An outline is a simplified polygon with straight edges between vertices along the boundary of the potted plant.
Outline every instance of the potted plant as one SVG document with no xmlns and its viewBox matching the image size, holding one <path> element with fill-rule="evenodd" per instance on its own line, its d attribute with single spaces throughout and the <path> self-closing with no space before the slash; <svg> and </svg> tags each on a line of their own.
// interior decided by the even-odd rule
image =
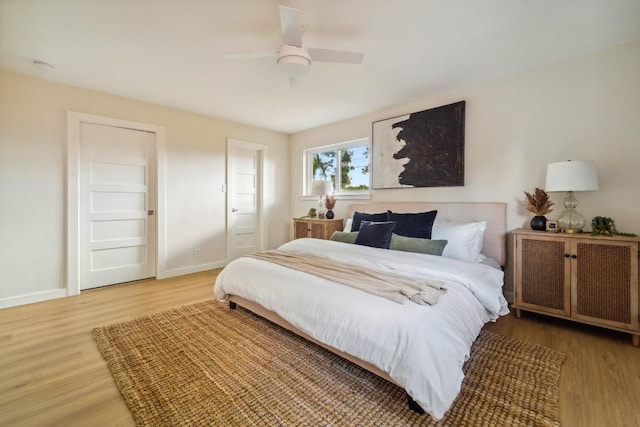
<svg viewBox="0 0 640 427">
<path fill-rule="evenodd" d="M 549 195 L 542 189 L 536 187 L 532 193 L 524 192 L 526 198 L 524 202 L 525 208 L 531 213 L 535 214 L 530 223 L 531 228 L 534 230 L 542 231 L 546 230 L 546 219 L 545 215 L 551 212 L 554 204 L 549 198 Z"/>
</svg>

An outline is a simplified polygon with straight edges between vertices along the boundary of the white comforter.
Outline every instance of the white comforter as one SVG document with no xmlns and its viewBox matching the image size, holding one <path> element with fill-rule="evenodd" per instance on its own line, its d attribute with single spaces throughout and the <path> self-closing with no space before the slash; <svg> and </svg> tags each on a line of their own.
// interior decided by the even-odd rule
<svg viewBox="0 0 640 427">
<path fill-rule="evenodd" d="M 503 275 L 501 270 L 479 263 L 471 263 L 442 257 L 394 251 L 316 239 L 298 239 L 281 246 L 280 250 L 317 254 L 339 261 L 409 275 L 440 279 L 446 282 L 447 291 L 435 306 L 422 306 L 410 302 L 400 304 L 302 272 L 252 258 L 241 258 L 233 261 L 218 275 L 214 289 L 215 297 L 223 301 L 228 294 L 241 296 L 275 312 L 294 326 L 320 341 L 370 363 L 387 373 L 427 412 L 437 419 L 441 419 L 459 393 L 463 377 L 462 367 L 469 355 L 471 346 L 485 323 L 509 312 L 502 293 Z"/>
</svg>

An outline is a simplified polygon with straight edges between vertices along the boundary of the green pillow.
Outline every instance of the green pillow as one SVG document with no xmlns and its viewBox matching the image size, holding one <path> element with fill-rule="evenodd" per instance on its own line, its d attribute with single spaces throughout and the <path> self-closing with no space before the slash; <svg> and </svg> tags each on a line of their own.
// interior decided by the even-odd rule
<svg viewBox="0 0 640 427">
<path fill-rule="evenodd" d="M 342 242 L 344 243 L 348 243 L 355 244 L 358 235 L 358 231 L 352 232 L 347 232 L 335 231 L 330 238 L 330 240 Z"/>
<path fill-rule="evenodd" d="M 391 250 L 419 253 L 441 256 L 444 249 L 448 241 L 446 240 L 435 240 L 402 236 L 393 233 L 389 247 L 390 251 Z"/>
</svg>

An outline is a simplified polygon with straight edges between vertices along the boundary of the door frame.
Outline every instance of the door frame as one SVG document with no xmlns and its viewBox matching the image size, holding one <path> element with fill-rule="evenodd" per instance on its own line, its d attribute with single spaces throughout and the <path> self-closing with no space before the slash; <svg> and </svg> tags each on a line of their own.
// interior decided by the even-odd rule
<svg viewBox="0 0 640 427">
<path fill-rule="evenodd" d="M 149 178 L 156 180 L 156 246 L 152 250 L 156 260 L 155 278 L 163 278 L 166 274 L 166 245 L 165 202 L 166 198 L 165 177 L 165 129 L 161 126 L 71 111 L 67 111 L 67 244 L 67 295 L 77 295 L 81 292 L 80 275 L 80 174 L 80 128 L 82 123 L 88 123 L 150 132 L 155 134 L 155 163 L 156 175 Z"/>
<path fill-rule="evenodd" d="M 265 224 L 264 208 L 264 204 L 266 188 L 266 183 L 264 170 L 265 160 L 267 153 L 267 146 L 263 144 L 255 143 L 232 138 L 227 138 L 227 152 L 226 167 L 227 171 L 226 202 L 227 207 L 226 220 L 226 232 L 227 236 L 226 253 L 226 259 L 228 263 L 231 252 L 232 235 L 230 231 L 232 211 L 231 194 L 232 183 L 231 158 L 230 154 L 232 146 L 251 149 L 258 151 L 258 171 L 260 182 L 258 187 L 259 195 L 256 206 L 260 230 L 258 234 L 259 242 L 259 249 L 264 250 L 267 239 L 267 232 Z"/>
</svg>

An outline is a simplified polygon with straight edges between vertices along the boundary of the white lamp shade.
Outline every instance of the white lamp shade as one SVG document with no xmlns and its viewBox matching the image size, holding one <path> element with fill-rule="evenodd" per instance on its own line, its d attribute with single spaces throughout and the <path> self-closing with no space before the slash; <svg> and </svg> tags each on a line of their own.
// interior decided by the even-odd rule
<svg viewBox="0 0 640 427">
<path fill-rule="evenodd" d="M 581 191 L 597 191 L 599 188 L 596 169 L 594 163 L 590 161 L 576 160 L 567 161 L 552 163 L 547 165 L 545 190 L 549 192 L 572 191 L 576 192 Z"/>
<path fill-rule="evenodd" d="M 318 180 L 312 180 L 311 195 L 316 196 L 323 196 L 332 193 L 332 184 L 330 181 Z"/>
</svg>

